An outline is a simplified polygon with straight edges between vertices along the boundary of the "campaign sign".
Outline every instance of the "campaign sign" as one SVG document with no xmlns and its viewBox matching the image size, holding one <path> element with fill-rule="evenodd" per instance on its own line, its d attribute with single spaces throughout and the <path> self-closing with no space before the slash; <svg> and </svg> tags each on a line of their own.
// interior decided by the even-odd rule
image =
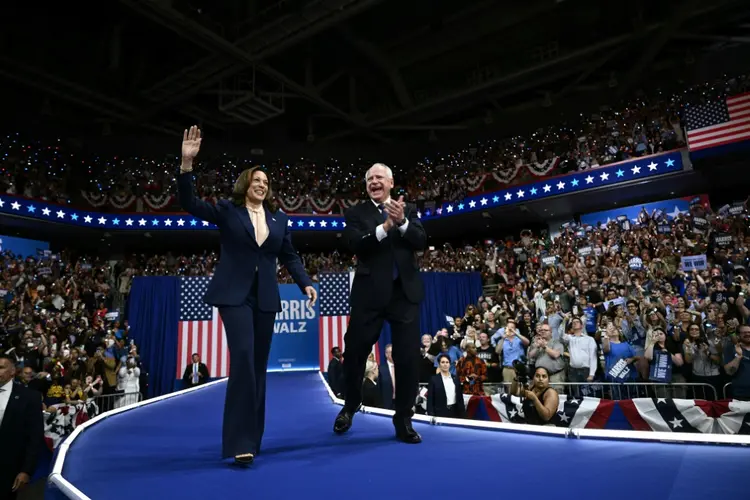
<svg viewBox="0 0 750 500">
<path fill-rule="evenodd" d="M 630 374 L 631 370 L 628 364 L 625 359 L 621 359 L 611 367 L 608 374 L 612 381 L 620 383 L 628 381 Z"/>
<path fill-rule="evenodd" d="M 681 269 L 686 272 L 690 272 L 694 270 L 703 270 L 707 268 L 707 260 L 706 255 L 696 255 L 694 256 L 683 256 L 681 259 Z"/>
<path fill-rule="evenodd" d="M 672 366 L 671 354 L 669 352 L 658 350 L 655 348 L 653 352 L 653 359 L 650 365 L 649 374 L 649 380 L 653 382 L 662 383 L 667 383 L 671 382 Z"/>
<path fill-rule="evenodd" d="M 282 283 L 279 287 L 281 302 L 281 310 L 276 316 L 274 324 L 274 331 L 268 366 L 268 370 L 309 369 L 319 369 L 319 303 L 310 308 L 307 298 L 296 285 Z"/>
<path fill-rule="evenodd" d="M 45 250 L 49 250 L 49 243 L 47 242 L 22 238 L 0 235 L 0 252 L 4 252 L 9 251 L 17 257 L 21 257 L 25 258 L 30 257 L 37 257 L 41 250 L 43 255 Z"/>
</svg>

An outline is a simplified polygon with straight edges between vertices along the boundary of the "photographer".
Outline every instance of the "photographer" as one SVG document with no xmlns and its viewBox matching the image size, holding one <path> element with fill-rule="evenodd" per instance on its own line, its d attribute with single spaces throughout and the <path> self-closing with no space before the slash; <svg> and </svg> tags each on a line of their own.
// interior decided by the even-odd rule
<svg viewBox="0 0 750 500">
<path fill-rule="evenodd" d="M 516 378 L 511 385 L 511 395 L 523 397 L 523 407 L 526 423 L 532 425 L 555 425 L 550 421 L 557 413 L 559 405 L 559 396 L 556 390 L 550 387 L 549 382 L 549 372 L 544 366 L 537 366 L 531 381 L 531 386 L 528 388 Z"/>
</svg>

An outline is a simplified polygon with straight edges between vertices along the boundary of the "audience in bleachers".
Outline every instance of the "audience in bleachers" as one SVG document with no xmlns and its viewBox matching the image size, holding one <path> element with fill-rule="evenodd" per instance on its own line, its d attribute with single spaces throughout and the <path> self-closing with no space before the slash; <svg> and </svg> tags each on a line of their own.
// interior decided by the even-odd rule
<svg viewBox="0 0 750 500">
<path fill-rule="evenodd" d="M 602 107 L 594 113 L 579 116 L 574 120 L 542 127 L 528 135 L 473 144 L 459 151 L 446 152 L 413 165 L 394 166 L 397 183 L 409 193 L 410 199 L 418 201 L 454 200 L 469 192 L 488 191 L 536 178 L 589 168 L 669 150 L 686 144 L 681 117 L 686 106 L 713 98 L 745 91 L 749 85 L 745 76 L 707 83 L 677 92 L 655 92 L 651 95 L 642 95 L 616 106 Z M 108 158 L 83 155 L 61 141 L 49 144 L 13 134 L 0 139 L 0 192 L 66 203 L 75 203 L 99 210 L 144 211 L 173 210 L 175 159 L 172 152 L 161 158 L 146 158 L 126 155 Z M 361 174 L 372 161 L 361 160 L 357 162 L 274 159 L 263 163 L 271 172 L 280 205 L 287 211 L 327 213 L 341 209 L 364 195 Z M 198 191 L 206 200 L 229 194 L 239 172 L 258 161 L 223 156 L 202 158 L 196 170 Z"/>
</svg>

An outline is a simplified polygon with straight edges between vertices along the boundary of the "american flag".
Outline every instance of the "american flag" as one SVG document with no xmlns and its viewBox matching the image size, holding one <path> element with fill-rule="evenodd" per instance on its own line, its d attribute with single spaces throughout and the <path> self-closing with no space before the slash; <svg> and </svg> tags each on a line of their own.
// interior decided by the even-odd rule
<svg viewBox="0 0 750 500">
<path fill-rule="evenodd" d="M 211 377 L 228 377 L 230 367 L 229 354 L 224 328 L 217 309 L 205 303 L 203 299 L 210 279 L 209 277 L 182 277 L 180 288 L 177 378 L 181 378 L 188 364 L 193 353 L 198 353 L 201 357 L 201 361 L 206 364 Z"/>
<path fill-rule="evenodd" d="M 689 150 L 694 151 L 750 139 L 750 93 L 743 93 L 724 100 L 688 108 L 686 114 Z"/>
<path fill-rule="evenodd" d="M 331 358 L 330 350 L 334 347 L 338 347 L 344 352 L 344 335 L 348 328 L 350 310 L 349 297 L 354 276 L 354 272 L 337 272 L 335 273 L 321 273 L 320 278 L 320 316 L 319 321 L 320 343 L 319 355 L 321 371 L 327 371 L 328 364 Z M 376 344 L 372 350 L 379 365 L 379 351 Z"/>
</svg>

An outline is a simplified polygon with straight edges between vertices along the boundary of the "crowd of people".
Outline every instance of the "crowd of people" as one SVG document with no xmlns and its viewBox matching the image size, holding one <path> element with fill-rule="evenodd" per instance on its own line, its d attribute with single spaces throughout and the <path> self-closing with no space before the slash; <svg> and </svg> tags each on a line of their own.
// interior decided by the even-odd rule
<svg viewBox="0 0 750 500">
<path fill-rule="evenodd" d="M 452 200 L 478 190 L 491 190 L 527 180 L 531 177 L 553 175 L 570 171 L 592 168 L 610 163 L 669 150 L 686 144 L 681 118 L 686 107 L 707 100 L 748 90 L 748 81 L 744 76 L 711 82 L 677 92 L 655 92 L 650 96 L 642 95 L 616 106 L 600 108 L 597 112 L 580 116 L 575 120 L 543 127 L 528 135 L 472 144 L 461 150 L 447 152 L 411 165 L 394 168 L 398 186 L 405 189 L 412 201 Z M 0 189 L 7 193 L 64 203 L 77 202 L 111 210 L 103 201 L 108 196 L 115 209 L 144 210 L 173 209 L 168 195 L 175 193 L 175 157 L 147 158 L 124 155 L 110 158 L 84 156 L 62 141 L 46 144 L 13 134 L 0 139 Z M 267 163 L 280 204 L 289 210 L 340 210 L 341 206 L 331 200 L 358 200 L 364 195 L 361 174 L 372 162 L 363 160 L 353 163 L 330 159 L 325 161 L 272 159 Z M 197 191 L 206 199 L 227 196 L 239 172 L 258 161 L 221 155 L 203 158 L 196 168 Z M 145 196 L 149 203 L 133 205 L 133 199 Z"/>
<path fill-rule="evenodd" d="M 421 382 L 428 387 L 426 409 L 436 416 L 455 416 L 459 401 L 450 396 L 451 410 L 436 408 L 429 394 L 439 394 L 442 405 L 448 404 L 441 384 L 434 380 L 441 377 L 465 395 L 488 395 L 507 390 L 519 376 L 519 370 L 529 378 L 529 392 L 545 393 L 550 384 L 559 391 L 578 396 L 589 394 L 614 399 L 657 396 L 696 399 L 750 399 L 750 312 L 748 276 L 750 233 L 746 204 L 729 211 L 727 206 L 717 213 L 699 204 L 672 220 L 664 214 L 640 212 L 639 223 L 612 221 L 599 227 L 566 226 L 557 238 L 542 240 L 527 232 L 503 246 L 492 245 L 492 250 L 466 247 L 463 255 L 484 269 L 486 294 L 438 332 L 423 333 Z M 389 407 L 391 386 L 388 378 L 390 358 L 379 367 L 372 360 L 366 371 L 365 386 L 381 386 L 382 395 L 369 389 L 367 405 Z M 699 264 L 686 269 L 683 258 Z"/>
<path fill-rule="evenodd" d="M 39 393 L 42 408 L 52 418 L 61 407 L 84 405 L 88 416 L 141 400 L 147 386 L 147 372 L 142 366 L 136 345 L 128 337 L 128 322 L 120 317 L 120 311 L 110 311 L 115 301 L 109 266 L 84 257 L 72 262 L 66 253 L 56 254 L 44 253 L 35 257 L 16 256 L 7 251 L 0 256 L 3 271 L 0 277 L 0 351 L 16 360 L 18 382 Z"/>
</svg>

